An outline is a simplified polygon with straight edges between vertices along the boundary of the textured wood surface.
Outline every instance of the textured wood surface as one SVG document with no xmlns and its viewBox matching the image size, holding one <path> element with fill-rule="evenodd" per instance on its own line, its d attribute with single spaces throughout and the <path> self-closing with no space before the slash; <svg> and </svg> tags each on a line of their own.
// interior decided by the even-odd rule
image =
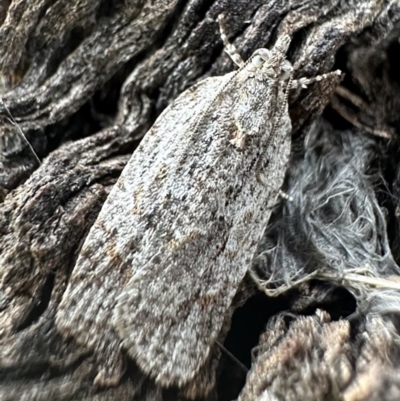
<svg viewBox="0 0 400 401">
<path fill-rule="evenodd" d="M 0 396 L 3 400 L 171 400 L 195 398 L 207 387 L 208 400 L 227 400 L 239 397 L 243 399 L 278 400 L 313 399 L 398 400 L 400 391 L 398 339 L 400 300 L 395 284 L 400 260 L 399 231 L 398 107 L 400 99 L 398 66 L 400 5 L 397 0 L 334 1 L 318 0 L 269 1 L 143 0 L 6 0 L 0 2 Z M 262 277 L 272 272 L 268 257 L 277 237 L 293 261 L 287 269 L 296 266 L 296 280 L 324 261 L 331 261 L 321 243 L 336 234 L 330 223 L 315 237 L 308 235 L 306 220 L 319 205 L 332 199 L 324 196 L 335 182 L 330 179 L 353 159 L 356 166 L 367 166 L 352 193 L 370 194 L 371 211 L 380 211 L 367 234 L 357 245 L 375 244 L 367 250 L 381 261 L 371 263 L 374 278 L 386 279 L 383 291 L 370 286 L 354 286 L 324 270 L 325 276 L 292 287 L 293 281 L 276 277 L 269 292 L 289 283 L 289 290 L 277 298 L 267 298 L 246 280 L 232 303 L 232 321 L 226 321 L 218 338 L 224 343 L 185 390 L 163 389 L 143 374 L 129 357 L 124 360 L 126 372 L 118 385 L 98 387 L 94 383 L 98 368 L 95 355 L 79 345 L 60 336 L 55 326 L 55 315 L 84 240 L 116 180 L 142 138 L 158 116 L 177 96 L 203 78 L 222 75 L 234 70 L 234 65 L 224 50 L 216 21 L 220 12 L 225 14 L 228 35 L 246 61 L 256 48 L 272 46 L 280 29 L 284 29 L 293 37 L 288 56 L 294 67 L 296 77 L 312 77 L 340 67 L 346 75 L 339 90 L 334 91 L 340 80 L 315 83 L 306 90 L 291 93 L 289 108 L 293 129 L 292 159 L 286 182 L 287 192 L 295 197 L 292 206 L 280 204 L 256 258 L 254 270 Z M 324 184 L 309 195 L 309 203 L 296 203 L 309 188 L 295 186 L 300 173 L 313 172 L 318 160 L 327 168 L 319 178 Z M 340 274 L 354 273 L 347 241 L 337 240 L 328 250 L 343 267 Z M 333 204 L 353 211 L 350 221 L 358 223 L 367 214 L 358 201 Z M 277 227 L 284 222 L 292 227 L 281 235 Z M 253 361 L 249 350 L 260 344 Z M 313 145 L 307 157 L 303 157 L 310 140 Z M 339 163 L 324 163 L 326 155 Z M 279 312 L 290 314 L 290 319 L 275 315 Z M 333 103 L 319 116 L 331 97 Z M 352 139 L 353 135 L 367 139 L 361 142 Z M 247 379 L 243 364 L 250 370 Z M 309 214 L 302 213 L 304 204 Z"/>
</svg>

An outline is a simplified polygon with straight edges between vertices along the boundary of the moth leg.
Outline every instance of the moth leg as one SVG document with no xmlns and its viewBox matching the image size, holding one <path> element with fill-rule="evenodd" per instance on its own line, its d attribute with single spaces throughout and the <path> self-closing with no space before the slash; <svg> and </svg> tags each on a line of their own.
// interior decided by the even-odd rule
<svg viewBox="0 0 400 401">
<path fill-rule="evenodd" d="M 292 197 L 285 192 L 281 190 L 279 190 L 278 195 L 283 199 L 289 201 L 293 201 L 293 197 Z"/>
<path fill-rule="evenodd" d="M 239 53 L 235 46 L 231 43 L 229 41 L 224 25 L 224 15 L 219 13 L 218 20 L 221 38 L 225 47 L 225 50 L 232 60 L 239 68 L 243 66 L 245 63 Z"/>
<path fill-rule="evenodd" d="M 307 85 L 309 85 L 316 82 L 319 82 L 333 75 L 339 75 L 339 76 L 343 73 L 339 70 L 338 70 L 324 74 L 319 75 L 311 78 L 302 78 L 295 80 L 294 79 L 291 83 L 291 89 L 303 88 L 307 88 Z"/>
</svg>

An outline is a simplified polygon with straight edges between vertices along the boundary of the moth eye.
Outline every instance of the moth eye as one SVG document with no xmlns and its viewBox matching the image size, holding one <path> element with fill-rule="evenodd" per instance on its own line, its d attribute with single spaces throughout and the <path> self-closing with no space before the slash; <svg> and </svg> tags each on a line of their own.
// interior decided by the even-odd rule
<svg viewBox="0 0 400 401">
<path fill-rule="evenodd" d="M 281 64 L 279 77 L 281 80 L 285 80 L 289 79 L 290 76 L 292 71 L 293 71 L 293 68 L 291 64 L 288 60 L 283 60 Z"/>
<path fill-rule="evenodd" d="M 252 60 L 252 65 L 257 68 L 259 68 L 264 64 L 264 60 L 263 59 L 260 55 L 256 55 Z"/>
<path fill-rule="evenodd" d="M 287 70 L 281 70 L 281 73 L 279 75 L 279 79 L 285 81 L 288 79 L 289 79 L 290 75 L 291 75 L 291 71 Z"/>
</svg>

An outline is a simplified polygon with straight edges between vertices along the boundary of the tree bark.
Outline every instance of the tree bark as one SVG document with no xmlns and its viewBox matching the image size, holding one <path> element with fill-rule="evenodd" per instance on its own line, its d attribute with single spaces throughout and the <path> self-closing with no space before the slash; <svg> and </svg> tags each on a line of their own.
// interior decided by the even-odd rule
<svg viewBox="0 0 400 401">
<path fill-rule="evenodd" d="M 319 0 L 236 0 L 158 0 L 2 0 L 0 8 L 0 398 L 6 400 L 92 400 L 247 399 L 295 400 L 299 399 L 394 400 L 399 398 L 399 287 L 399 204 L 400 170 L 397 162 L 400 96 L 398 67 L 400 4 L 397 0 L 333 1 Z M 293 128 L 292 160 L 287 174 L 286 189 L 294 199 L 292 206 L 280 203 L 254 261 L 254 270 L 269 283 L 256 288 L 247 279 L 234 304 L 216 356 L 186 389 L 162 389 L 150 380 L 129 359 L 125 376 L 116 387 L 97 387 L 93 382 L 96 372 L 96 357 L 74 341 L 61 337 L 55 326 L 55 314 L 83 242 L 109 192 L 135 148 L 162 110 L 187 88 L 205 77 L 224 74 L 236 68 L 223 49 L 216 18 L 223 12 L 229 36 L 245 60 L 258 48 L 271 46 L 281 29 L 293 36 L 288 56 L 294 67 L 295 78 L 310 77 L 339 68 L 347 75 L 312 84 L 307 90 L 298 90 L 290 96 L 290 112 Z M 337 184 L 333 177 L 352 162 L 364 174 L 354 185 L 351 201 L 339 205 L 350 208 L 354 199 L 369 199 L 370 210 L 358 203 L 350 220 L 340 223 L 342 234 L 350 224 L 357 224 L 367 215 L 373 222 L 369 232 L 374 239 L 374 249 L 361 259 L 346 247 L 354 235 L 336 234 L 337 218 L 313 238 L 305 224 L 319 204 L 329 203 L 328 189 Z M 322 251 L 321 240 L 335 236 L 345 240 L 330 244 L 331 259 Z M 318 169 L 326 172 L 308 187 L 299 185 Z M 286 277 L 274 276 L 270 255 L 274 255 Z M 369 274 L 363 274 L 354 265 L 366 262 L 371 257 Z M 373 277 L 373 283 L 354 284 L 355 277 Z M 316 187 L 308 207 L 302 194 Z M 259 344 L 258 356 L 251 361 L 249 350 Z M 319 270 L 321 264 L 342 269 Z M 362 250 L 368 238 L 356 243 Z M 332 161 L 325 171 L 324 159 Z M 277 247 L 282 251 L 279 255 L 271 253 Z"/>
</svg>

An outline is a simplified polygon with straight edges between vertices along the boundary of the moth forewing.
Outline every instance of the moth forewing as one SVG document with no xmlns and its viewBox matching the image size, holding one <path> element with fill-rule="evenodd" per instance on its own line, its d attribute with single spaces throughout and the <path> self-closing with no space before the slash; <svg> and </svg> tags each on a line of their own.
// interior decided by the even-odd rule
<svg viewBox="0 0 400 401">
<path fill-rule="evenodd" d="M 152 193 L 151 198 L 156 199 L 167 191 L 170 203 L 156 212 L 156 219 L 159 223 L 154 230 L 152 240 L 140 252 L 143 259 L 148 261 L 145 267 L 134 267 L 136 272 L 122 290 L 113 315 L 113 323 L 129 355 L 136 360 L 140 368 L 162 385 L 183 385 L 192 379 L 206 360 L 222 326 L 227 310 L 249 266 L 283 181 L 290 148 L 290 120 L 287 114 L 287 105 L 281 117 L 284 121 L 271 139 L 273 127 L 277 127 L 275 108 L 279 97 L 284 97 L 285 85 L 278 81 L 259 80 L 260 76 L 249 77 L 244 67 L 225 86 L 196 126 L 180 155 L 180 162 L 170 166 L 168 177 L 157 193 Z M 234 141 L 244 137 L 245 141 Z"/>
<path fill-rule="evenodd" d="M 111 320 L 117 297 L 123 287 L 135 273 L 135 269 L 145 267 L 147 262 L 140 251 L 153 241 L 152 231 L 159 222 L 156 217 L 152 218 L 152 209 L 157 208 L 157 204 L 167 200 L 152 198 L 152 191 L 157 198 L 157 190 L 164 188 L 163 181 L 173 158 L 177 157 L 185 140 L 183 136 L 198 118 L 199 108 L 203 111 L 213 96 L 213 91 L 221 86 L 228 76 L 209 78 L 193 86 L 165 110 L 146 135 L 128 163 L 103 206 L 83 245 L 56 315 L 56 324 L 59 331 L 66 337 L 72 336 L 80 343 L 99 353 L 99 375 L 96 379 L 97 383 L 104 385 L 117 382 L 122 375 L 123 371 L 120 355 L 121 340 L 116 333 Z M 102 369 L 108 363 L 115 364 L 114 368 Z"/>
<path fill-rule="evenodd" d="M 113 357 L 119 361 L 121 345 L 145 373 L 164 386 L 183 385 L 192 379 L 205 362 L 216 340 L 233 297 L 249 266 L 284 178 L 290 147 L 290 121 L 287 109 L 287 83 L 279 79 L 283 52 L 260 50 L 237 72 L 205 80 L 184 92 L 157 120 L 133 155 L 106 201 L 83 246 L 57 314 L 56 324 L 63 335 L 72 335 L 79 342 L 96 351 L 111 368 L 100 369 L 99 384 L 116 382 L 122 373 L 112 366 Z"/>
</svg>

